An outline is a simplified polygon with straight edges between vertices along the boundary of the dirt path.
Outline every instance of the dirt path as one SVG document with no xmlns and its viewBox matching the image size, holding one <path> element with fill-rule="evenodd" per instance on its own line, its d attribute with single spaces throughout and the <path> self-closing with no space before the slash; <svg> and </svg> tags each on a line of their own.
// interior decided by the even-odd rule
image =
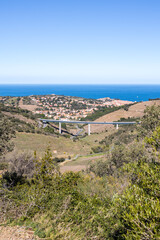
<svg viewBox="0 0 160 240">
<path fill-rule="evenodd" d="M 27 230 L 23 227 L 17 226 L 12 226 L 14 227 L 9 226 L 3 227 L 5 226 L 0 226 L 0 240 L 39 240 L 41 239 L 35 236 L 33 231 L 31 230 Z"/>
<path fill-rule="evenodd" d="M 78 165 L 74 166 L 62 166 L 60 169 L 61 173 L 70 172 L 68 171 L 78 172 L 84 170 L 86 170 L 86 165 Z"/>
</svg>

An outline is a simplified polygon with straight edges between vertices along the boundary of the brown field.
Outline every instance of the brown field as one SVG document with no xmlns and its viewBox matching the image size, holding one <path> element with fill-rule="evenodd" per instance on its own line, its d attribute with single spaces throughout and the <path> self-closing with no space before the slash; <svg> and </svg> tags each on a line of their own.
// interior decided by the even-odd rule
<svg viewBox="0 0 160 240">
<path fill-rule="evenodd" d="M 96 162 L 94 161 L 100 160 L 105 158 L 105 154 L 103 153 L 104 154 L 90 155 L 86 156 L 82 156 L 76 159 L 77 160 L 72 160 L 64 162 L 61 164 L 60 165 L 60 170 L 62 173 L 70 171 L 77 172 L 77 171 L 86 170 L 87 166 L 92 162 Z"/>
<path fill-rule="evenodd" d="M 63 173 L 72 171 L 73 172 L 78 172 L 84 170 L 86 170 L 86 168 L 88 166 L 84 165 L 78 165 L 78 162 L 76 166 L 61 166 L 60 168 L 60 172 Z"/>
<path fill-rule="evenodd" d="M 30 111 L 34 111 L 37 107 L 37 105 L 24 105 L 23 102 L 22 97 L 19 103 L 19 107 L 23 109 L 29 110 Z"/>
</svg>

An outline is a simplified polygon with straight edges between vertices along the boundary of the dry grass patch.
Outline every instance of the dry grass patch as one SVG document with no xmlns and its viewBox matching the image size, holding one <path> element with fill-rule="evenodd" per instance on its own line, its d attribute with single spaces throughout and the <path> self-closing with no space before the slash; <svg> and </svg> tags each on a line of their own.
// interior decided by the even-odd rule
<svg viewBox="0 0 160 240">
<path fill-rule="evenodd" d="M 42 134 L 22 133 L 18 133 L 17 132 L 15 140 L 14 138 L 15 149 L 17 150 L 24 151 L 36 151 L 39 155 L 43 155 L 44 152 L 49 145 L 54 156 L 64 156 L 68 157 L 69 156 L 73 156 L 77 154 L 81 154 L 86 155 L 90 153 L 92 145 L 92 141 L 88 143 L 86 139 L 82 139 L 75 141 L 74 141 L 68 138 L 66 138 L 62 136 L 58 137 L 48 136 Z"/>
</svg>

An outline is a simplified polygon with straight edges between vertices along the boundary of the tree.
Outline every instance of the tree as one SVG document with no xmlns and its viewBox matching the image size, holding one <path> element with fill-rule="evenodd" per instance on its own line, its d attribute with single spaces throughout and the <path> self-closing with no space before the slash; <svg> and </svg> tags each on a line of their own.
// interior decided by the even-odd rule
<svg viewBox="0 0 160 240">
<path fill-rule="evenodd" d="M 154 106 L 148 107 L 146 108 L 144 116 L 142 118 L 141 124 L 139 126 L 139 130 L 140 134 L 142 137 L 146 136 L 150 136 L 157 127 L 160 126 L 160 106 L 152 105 Z"/>
<path fill-rule="evenodd" d="M 35 163 L 35 177 L 45 183 L 47 181 L 58 174 L 59 174 L 59 169 L 56 163 L 53 159 L 52 154 L 50 150 L 50 148 L 47 148 L 43 157 L 39 160 L 37 159 Z"/>
</svg>

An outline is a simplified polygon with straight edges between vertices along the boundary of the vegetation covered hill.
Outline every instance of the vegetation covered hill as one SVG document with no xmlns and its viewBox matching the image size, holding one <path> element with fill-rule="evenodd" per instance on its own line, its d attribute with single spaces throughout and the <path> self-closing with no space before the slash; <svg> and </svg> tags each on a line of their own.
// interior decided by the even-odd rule
<svg viewBox="0 0 160 240">
<path fill-rule="evenodd" d="M 75 173 L 72 172 L 64 173 L 59 172 L 59 166 L 48 148 L 41 159 L 36 153 L 32 155 L 24 153 L 20 155 L 12 154 L 8 160 L 8 169 L 2 173 L 0 181 L 0 207 L 1 213 L 0 217 L 1 223 L 22 225 L 33 230 L 40 238 L 51 239 L 95 239 L 99 240 L 110 239 L 124 239 L 128 240 L 133 239 L 160 239 L 160 177 L 160 106 L 147 108 L 139 126 L 129 134 L 133 134 L 132 139 L 127 139 L 121 142 L 123 130 L 113 135 L 117 140 L 112 141 L 113 134 L 111 139 L 106 139 L 98 144 L 106 146 L 106 153 L 104 158 L 92 162 L 86 171 Z M 14 134 L 10 128 L 5 128 L 0 123 L 0 134 L 5 143 L 1 142 L 1 150 L 1 154 L 4 158 L 7 151 L 12 150 L 7 145 Z"/>
</svg>

